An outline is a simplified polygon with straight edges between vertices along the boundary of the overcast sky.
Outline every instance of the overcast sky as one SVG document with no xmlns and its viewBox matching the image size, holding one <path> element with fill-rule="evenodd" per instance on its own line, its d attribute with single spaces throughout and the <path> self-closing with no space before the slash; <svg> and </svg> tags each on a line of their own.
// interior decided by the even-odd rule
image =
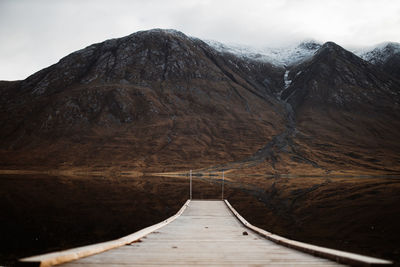
<svg viewBox="0 0 400 267">
<path fill-rule="evenodd" d="M 331 40 L 345 47 L 371 45 L 387 41 L 400 42 L 400 0 L 221 0 L 64 0 L 0 0 L 0 80 L 8 80 L 23 79 L 35 72 L 56 62 L 67 54 L 96 42 L 100 42 L 106 39 L 124 36 L 140 30 L 155 28 L 171 28 L 179 30 L 188 35 L 230 43 L 245 44 L 255 46 L 283 46 L 306 39 L 313 39 L 323 42 Z"/>
</svg>

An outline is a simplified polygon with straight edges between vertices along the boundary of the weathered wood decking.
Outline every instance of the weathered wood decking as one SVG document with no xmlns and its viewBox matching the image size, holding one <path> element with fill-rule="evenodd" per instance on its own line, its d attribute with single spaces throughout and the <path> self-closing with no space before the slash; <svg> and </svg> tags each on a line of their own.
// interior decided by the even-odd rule
<svg viewBox="0 0 400 267">
<path fill-rule="evenodd" d="M 194 266 L 198 265 L 205 266 L 337 266 L 342 266 L 336 262 L 311 255 L 278 244 L 267 239 L 251 230 L 235 217 L 234 213 L 230 210 L 229 203 L 226 204 L 222 201 L 191 201 L 181 215 L 176 217 L 169 223 L 142 238 L 138 241 L 94 255 L 66 263 L 62 265 L 66 267 L 91 266 Z M 385 264 L 377 259 L 377 264 Z"/>
<path fill-rule="evenodd" d="M 132 266 L 157 265 L 183 266 L 196 265 L 210 266 L 233 265 L 241 266 L 250 265 L 278 265 L 291 266 L 295 265 L 312 266 L 337 266 L 336 263 L 280 246 L 246 229 L 232 214 L 223 201 L 191 201 L 188 207 L 178 219 L 141 239 L 142 242 L 138 242 L 63 265 L 67 267 L 105 265 L 127 265 Z M 249 235 L 242 235 L 245 231 Z"/>
</svg>

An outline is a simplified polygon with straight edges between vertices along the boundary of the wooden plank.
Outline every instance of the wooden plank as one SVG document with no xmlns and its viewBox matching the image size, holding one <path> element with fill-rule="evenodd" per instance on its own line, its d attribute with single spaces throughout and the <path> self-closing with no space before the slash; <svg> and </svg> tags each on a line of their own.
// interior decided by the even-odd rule
<svg viewBox="0 0 400 267">
<path fill-rule="evenodd" d="M 251 224 L 240 215 L 231 205 L 228 200 L 224 200 L 226 204 L 232 212 L 238 219 L 241 222 L 248 228 L 258 233 L 268 239 L 278 244 L 301 251 L 314 255 L 322 257 L 333 260 L 340 263 L 349 264 L 353 266 L 375 266 L 392 265 L 393 262 L 386 260 L 371 257 L 358 254 L 341 251 L 313 245 L 301 242 L 288 239 L 268 232 Z"/>
</svg>

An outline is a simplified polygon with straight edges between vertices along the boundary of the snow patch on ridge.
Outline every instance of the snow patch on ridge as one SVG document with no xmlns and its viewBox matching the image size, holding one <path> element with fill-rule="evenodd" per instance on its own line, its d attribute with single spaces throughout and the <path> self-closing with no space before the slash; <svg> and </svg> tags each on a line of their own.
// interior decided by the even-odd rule
<svg viewBox="0 0 400 267">
<path fill-rule="evenodd" d="M 280 99 L 281 99 L 282 93 L 291 85 L 292 81 L 293 80 L 289 80 L 288 75 L 289 77 L 290 70 L 286 70 L 283 77 L 284 85 L 284 86 L 281 91 L 277 93 L 277 98 Z"/>
<path fill-rule="evenodd" d="M 298 45 L 289 46 L 281 48 L 271 48 L 267 47 L 263 48 L 256 48 L 249 46 L 245 45 L 233 44 L 224 44 L 216 41 L 210 40 L 204 40 L 206 43 L 221 53 L 229 53 L 233 54 L 242 58 L 247 58 L 258 61 L 263 62 L 267 62 L 279 66 L 289 66 L 294 64 L 305 60 L 313 56 L 316 51 L 321 47 L 321 44 L 314 41 L 309 41 L 303 42 Z"/>
<path fill-rule="evenodd" d="M 390 42 L 386 42 L 373 46 L 355 49 L 349 50 L 361 58 L 373 64 L 377 64 L 384 63 L 387 59 L 395 54 L 399 54 L 400 52 L 400 43 Z"/>
<path fill-rule="evenodd" d="M 290 71 L 288 70 L 286 70 L 284 76 L 284 88 L 287 89 L 290 85 L 292 81 L 293 80 L 289 80 L 288 77 Z"/>
<path fill-rule="evenodd" d="M 220 42 L 212 40 L 202 40 L 205 42 L 216 50 L 221 53 L 230 53 L 242 58 L 256 60 L 256 61 L 270 63 L 277 66 L 284 67 L 290 66 L 301 62 L 311 58 L 322 45 L 320 43 L 313 41 L 304 41 L 297 45 L 278 48 L 271 48 L 267 47 L 261 48 L 257 48 L 246 45 L 234 44 L 224 44 Z M 363 59 L 373 64 L 379 64 L 385 62 L 390 57 L 395 54 L 400 54 L 400 43 L 390 42 L 386 42 L 377 45 L 360 48 L 347 49 L 351 52 Z"/>
</svg>

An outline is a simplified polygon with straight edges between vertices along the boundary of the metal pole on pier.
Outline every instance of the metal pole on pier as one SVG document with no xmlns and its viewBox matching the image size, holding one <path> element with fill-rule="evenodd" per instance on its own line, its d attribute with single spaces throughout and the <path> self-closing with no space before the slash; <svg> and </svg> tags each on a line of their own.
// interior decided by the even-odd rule
<svg viewBox="0 0 400 267">
<path fill-rule="evenodd" d="M 190 200 L 192 200 L 192 170 L 190 170 Z"/>
<path fill-rule="evenodd" d="M 224 169 L 222 172 L 222 200 L 224 200 Z"/>
</svg>

